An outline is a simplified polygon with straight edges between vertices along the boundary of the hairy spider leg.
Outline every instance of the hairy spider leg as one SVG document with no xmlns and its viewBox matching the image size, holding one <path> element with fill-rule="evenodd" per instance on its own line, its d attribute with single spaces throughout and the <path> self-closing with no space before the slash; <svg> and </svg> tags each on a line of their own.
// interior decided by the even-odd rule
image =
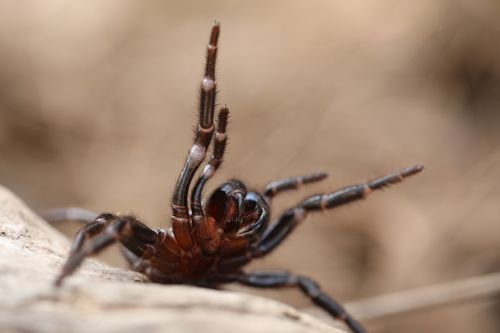
<svg viewBox="0 0 500 333">
<path fill-rule="evenodd" d="M 112 219 L 112 214 L 104 213 L 98 216 L 91 222 L 87 224 L 77 232 L 74 238 L 70 251 L 70 257 L 74 253 L 79 252 L 82 248 L 84 243 L 89 239 L 102 232 L 109 223 L 110 221 L 110 216 Z"/>
<path fill-rule="evenodd" d="M 263 192 L 265 197 L 269 199 L 273 198 L 276 195 L 281 192 L 299 188 L 301 185 L 306 184 L 317 182 L 322 180 L 326 178 L 329 174 L 322 172 L 317 172 L 309 175 L 292 177 L 287 178 L 279 180 L 273 181 L 266 185 Z"/>
<path fill-rule="evenodd" d="M 201 82 L 200 93 L 199 118 L 198 124 L 193 145 L 189 151 L 186 161 L 177 181 L 171 202 L 172 214 L 171 218 L 174 235 L 181 248 L 187 251 L 191 249 L 193 243 L 188 202 L 188 195 L 190 184 L 195 173 L 199 166 L 205 159 L 207 150 L 211 140 L 214 129 L 213 123 L 216 95 L 215 67 L 217 52 L 217 46 L 220 28 L 217 22 L 213 27 L 211 31 L 209 43 L 207 47 L 207 52 L 204 77 Z"/>
<path fill-rule="evenodd" d="M 139 241 L 124 236 L 121 241 L 120 248 L 127 261 L 134 270 L 148 274 L 148 272 L 153 280 L 158 275 L 162 274 L 162 280 L 165 281 L 169 278 L 170 274 L 176 270 L 179 259 L 179 249 L 172 233 L 163 237 L 159 235 L 158 240 L 162 244 L 156 243 L 156 251 L 160 255 L 157 257 L 148 257 L 149 254 L 143 251 L 144 245 Z M 104 220 L 96 213 L 84 208 L 76 207 L 65 207 L 61 208 L 56 208 L 44 211 L 40 214 L 44 219 L 50 223 L 56 223 L 62 221 L 75 221 L 87 224 L 78 231 L 73 240 L 70 252 L 70 256 L 74 253 L 80 251 L 86 241 L 92 237 L 102 232 L 112 220 Z M 160 229 L 159 234 L 167 232 Z M 155 269 L 153 265 L 161 268 L 161 270 Z"/>
<path fill-rule="evenodd" d="M 203 220 L 205 215 L 201 204 L 203 188 L 208 180 L 213 176 L 222 163 L 227 141 L 226 131 L 228 122 L 229 110 L 227 107 L 222 107 L 218 113 L 217 130 L 213 139 L 213 150 L 211 158 L 202 172 L 192 190 L 191 203 L 191 208 L 192 220 L 195 225 Z"/>
<path fill-rule="evenodd" d="M 399 183 L 405 178 L 415 174 L 423 170 L 423 166 L 418 164 L 360 184 L 348 186 L 328 194 L 321 194 L 308 197 L 292 208 L 288 209 L 262 232 L 259 243 L 244 254 L 223 260 L 219 262 L 220 269 L 229 270 L 243 266 L 254 258 L 262 257 L 268 254 L 274 249 L 294 230 L 297 225 L 305 219 L 308 213 L 312 211 L 332 209 L 364 198 L 374 190 L 385 188 L 392 184 Z"/>
<path fill-rule="evenodd" d="M 80 231 L 75 238 L 75 242 L 68 258 L 60 274 L 55 282 L 56 286 L 60 286 L 64 278 L 72 274 L 79 266 L 85 258 L 98 253 L 114 243 L 119 242 L 138 257 L 145 258 L 154 255 L 155 251 L 154 246 L 157 240 L 158 234 L 132 216 L 127 216 L 119 217 L 107 213 L 100 215 L 96 221 Z"/>
<path fill-rule="evenodd" d="M 305 219 L 308 213 L 312 211 L 332 209 L 364 198 L 374 190 L 382 189 L 392 184 L 399 183 L 405 178 L 415 174 L 423 170 L 423 165 L 415 165 L 372 180 L 364 183 L 348 186 L 328 194 L 313 195 L 305 199 L 295 207 L 287 210 L 273 223 L 263 232 L 260 243 L 254 251 L 254 256 L 260 257 L 266 255 L 282 242 L 299 223 Z"/>
<path fill-rule="evenodd" d="M 248 273 L 242 273 L 233 275 L 223 276 L 224 282 L 238 282 L 245 285 L 260 288 L 291 287 L 299 287 L 303 293 L 307 296 L 317 305 L 337 319 L 342 321 L 355 333 L 366 333 L 366 331 L 339 303 L 322 291 L 319 285 L 314 281 L 311 278 L 286 272 L 252 272 Z"/>
<path fill-rule="evenodd" d="M 150 252 L 144 252 L 142 249 L 143 244 L 137 244 L 136 240 L 124 237 L 121 242 L 121 248 L 122 252 L 129 263 L 133 270 L 146 274 L 152 281 L 159 282 L 177 282 L 178 280 L 172 280 L 172 277 L 178 269 L 180 260 L 181 250 L 175 238 L 171 229 L 164 230 L 158 228 L 156 242 Z"/>
</svg>

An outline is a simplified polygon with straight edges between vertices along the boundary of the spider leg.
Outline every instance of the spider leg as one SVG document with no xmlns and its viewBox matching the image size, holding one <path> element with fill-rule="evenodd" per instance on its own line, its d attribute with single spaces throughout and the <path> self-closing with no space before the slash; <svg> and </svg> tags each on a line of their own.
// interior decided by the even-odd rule
<svg viewBox="0 0 500 333">
<path fill-rule="evenodd" d="M 322 291 L 319 285 L 314 281 L 311 278 L 286 272 L 252 272 L 250 273 L 242 273 L 234 275 L 221 276 L 222 282 L 238 282 L 245 285 L 260 288 L 291 287 L 299 287 L 303 293 L 307 296 L 317 305 L 334 317 L 335 319 L 343 321 L 354 333 L 366 333 L 366 331 L 339 303 Z"/>
<path fill-rule="evenodd" d="M 118 217 L 111 214 L 102 214 L 95 222 L 88 225 L 77 234 L 69 256 L 60 274 L 56 280 L 54 285 L 58 286 L 62 283 L 63 279 L 73 273 L 83 261 L 87 257 L 98 253 L 114 243 L 119 242 L 137 257 L 145 258 L 153 255 L 155 251 L 154 245 L 157 239 L 158 234 L 153 230 L 148 227 L 131 216 Z"/>
<path fill-rule="evenodd" d="M 199 119 L 194 142 L 189 152 L 183 168 L 178 178 L 173 195 L 171 203 L 172 211 L 172 227 L 176 238 L 182 249 L 189 250 L 193 244 L 193 240 L 191 234 L 191 227 L 188 203 L 188 193 L 191 182 L 195 172 L 206 157 L 206 152 L 211 140 L 214 129 L 213 122 L 216 94 L 215 66 L 217 51 L 217 45 L 220 29 L 219 24 L 215 24 L 212 29 L 209 44 L 207 48 L 207 53 L 204 78 L 202 79 L 200 91 Z"/>
<path fill-rule="evenodd" d="M 193 188 L 191 199 L 191 209 L 193 222 L 196 223 L 202 221 L 205 216 L 201 202 L 203 188 L 208 180 L 210 179 L 223 162 L 223 158 L 227 141 L 226 131 L 228 120 L 229 110 L 225 107 L 219 111 L 218 115 L 217 130 L 213 139 L 213 152 L 210 160 L 205 167 Z"/>
<path fill-rule="evenodd" d="M 160 280 L 165 280 L 171 277 L 171 275 L 178 269 L 178 260 L 168 261 L 170 260 L 162 260 L 157 257 L 157 248 L 155 248 L 150 244 L 145 245 L 137 240 L 127 238 L 120 240 L 121 246 L 121 251 L 128 263 L 131 269 L 145 274 L 153 281 L 158 281 L 157 275 L 160 274 L 163 276 Z"/>
<path fill-rule="evenodd" d="M 298 189 L 301 185 L 316 182 L 325 179 L 328 175 L 323 172 L 319 172 L 308 175 L 292 177 L 287 178 L 270 182 L 265 187 L 263 192 L 265 197 L 269 199 L 273 198 L 276 195 L 281 192 L 293 189 Z"/>
<path fill-rule="evenodd" d="M 122 252 L 129 263 L 131 268 L 136 271 L 140 272 L 144 274 L 148 277 L 150 281 L 167 284 L 172 283 L 181 283 L 183 279 L 179 279 L 175 274 L 176 269 L 177 271 L 177 263 L 167 263 L 166 266 L 163 262 L 159 264 L 150 258 L 144 258 L 137 256 L 133 253 L 129 251 L 126 247 L 122 246 Z"/>
<path fill-rule="evenodd" d="M 260 243 L 255 250 L 254 255 L 259 257 L 267 254 L 283 241 L 298 224 L 305 219 L 310 211 L 332 209 L 339 206 L 363 199 L 374 190 L 382 189 L 392 184 L 399 183 L 405 178 L 415 174 L 423 170 L 423 165 L 415 165 L 372 180 L 365 183 L 348 186 L 328 194 L 313 195 L 305 199 L 295 207 L 287 210 L 273 223 L 262 233 Z"/>
<path fill-rule="evenodd" d="M 152 244 L 136 239 L 124 235 L 120 242 L 120 247 L 131 268 L 136 271 L 143 273 L 149 277 L 151 281 L 167 283 L 175 281 L 175 274 L 178 270 L 180 260 L 181 250 L 176 241 L 171 229 L 166 230 L 160 229 L 156 229 L 156 241 Z"/>
<path fill-rule="evenodd" d="M 305 219 L 310 211 L 331 209 L 355 201 L 365 198 L 372 190 L 381 189 L 395 183 L 401 182 L 405 178 L 423 170 L 423 165 L 415 165 L 399 171 L 391 173 L 385 176 L 374 179 L 365 183 L 349 186 L 327 194 L 314 195 L 305 199 L 296 206 L 287 210 L 264 230 L 260 236 L 260 242 L 249 251 L 240 255 L 227 258 L 220 261 L 219 266 L 221 270 L 231 270 L 244 265 L 249 262 L 254 258 L 262 257 L 268 254 L 275 248 L 294 230 L 297 225 Z"/>
<path fill-rule="evenodd" d="M 84 244 L 87 240 L 102 232 L 105 228 L 111 221 L 115 215 L 108 213 L 103 213 L 96 218 L 91 222 L 87 224 L 77 232 L 74 238 L 70 251 L 70 257 L 74 253 L 80 251 Z"/>
<path fill-rule="evenodd" d="M 56 208 L 45 210 L 38 214 L 45 220 L 50 223 L 54 223 L 62 221 L 76 221 L 85 223 L 89 223 L 94 221 L 98 216 L 98 214 L 94 212 L 84 208 L 76 207 L 64 207 L 60 208 Z"/>
</svg>

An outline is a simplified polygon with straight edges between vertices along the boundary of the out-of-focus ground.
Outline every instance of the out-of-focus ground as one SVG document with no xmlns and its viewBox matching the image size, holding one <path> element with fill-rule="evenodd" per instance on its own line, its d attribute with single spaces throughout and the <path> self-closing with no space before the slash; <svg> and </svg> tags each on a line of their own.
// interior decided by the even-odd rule
<svg viewBox="0 0 500 333">
<path fill-rule="evenodd" d="M 191 1 L 65 1 L 35 2 L 7 0 L 0 3 L 0 182 L 17 193 L 35 209 L 72 205 L 103 211 L 135 212 L 151 226 L 168 225 L 170 194 L 192 139 L 198 90 L 209 29 L 215 19 L 222 23 L 218 68 L 219 102 L 231 108 L 230 143 L 223 167 L 210 184 L 211 188 L 229 177 L 237 177 L 258 190 L 271 179 L 323 170 L 331 173 L 327 181 L 277 198 L 275 214 L 308 194 L 324 191 L 365 180 L 420 161 L 426 165 L 426 171 L 383 193 L 374 193 L 367 201 L 310 217 L 273 255 L 250 266 L 255 269 L 282 268 L 314 277 L 341 302 L 500 270 L 500 2 L 492 0 L 430 1 L 407 2 L 403 1 Z M 499 302 L 474 302 L 365 323 L 371 332 L 499 332 Z M 261 293 L 304 308 L 310 304 L 298 291 L 267 291 Z"/>
</svg>

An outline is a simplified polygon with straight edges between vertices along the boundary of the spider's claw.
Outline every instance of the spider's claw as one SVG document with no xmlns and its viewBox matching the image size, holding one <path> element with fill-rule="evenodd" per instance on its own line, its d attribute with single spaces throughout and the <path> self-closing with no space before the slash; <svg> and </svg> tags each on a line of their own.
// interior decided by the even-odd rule
<svg viewBox="0 0 500 333">
<path fill-rule="evenodd" d="M 68 275 L 60 274 L 54 282 L 54 287 L 58 288 L 61 287 L 63 279 Z"/>
<path fill-rule="evenodd" d="M 240 192 L 238 192 L 234 194 L 235 199 L 236 199 L 238 209 L 236 221 L 239 228 L 240 227 L 243 219 L 243 213 L 245 212 L 245 208 L 244 203 L 245 205 L 245 199 L 244 195 Z"/>
<path fill-rule="evenodd" d="M 57 278 L 54 282 L 54 286 L 56 287 L 60 287 L 62 285 L 62 281 L 68 276 L 72 274 L 81 263 L 86 256 L 86 252 L 81 252 L 72 253 L 63 267 L 61 272 Z"/>
<path fill-rule="evenodd" d="M 54 287 L 58 288 L 61 287 L 62 283 L 65 278 L 71 274 L 72 273 L 68 271 L 63 268 L 63 270 L 58 276 L 54 282 Z"/>
</svg>

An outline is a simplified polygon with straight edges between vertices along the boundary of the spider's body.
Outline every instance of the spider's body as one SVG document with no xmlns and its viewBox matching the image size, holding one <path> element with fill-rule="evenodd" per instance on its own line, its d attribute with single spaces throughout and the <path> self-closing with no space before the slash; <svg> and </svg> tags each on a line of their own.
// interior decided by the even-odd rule
<svg viewBox="0 0 500 333">
<path fill-rule="evenodd" d="M 237 282 L 256 287 L 270 287 L 297 286 L 318 305 L 335 317 L 345 322 L 354 333 L 366 332 L 337 302 L 322 292 L 318 285 L 308 277 L 282 272 L 245 273 L 242 268 L 253 259 L 267 255 L 287 237 L 302 220 L 312 211 L 331 209 L 366 197 L 370 192 L 401 181 L 406 177 L 419 172 L 424 168 L 419 164 L 361 184 L 349 186 L 331 193 L 310 196 L 284 212 L 273 222 L 269 223 L 271 201 L 274 196 L 286 190 L 295 189 L 301 185 L 322 180 L 326 177 L 326 173 L 316 173 L 305 176 L 288 178 L 269 183 L 262 192 L 247 190 L 242 181 L 230 180 L 220 186 L 202 204 L 202 190 L 222 162 L 227 139 L 226 132 L 229 111 L 225 106 L 218 111 L 216 127 L 214 123 L 216 89 L 215 66 L 219 28 L 217 23 L 212 29 L 208 46 L 204 78 L 201 83 L 199 119 L 195 138 L 177 182 L 172 198 L 172 228 L 153 230 L 133 216 L 124 216 L 108 213 L 93 216 L 88 214 L 71 217 L 90 222 L 77 233 L 68 259 L 56 282 L 57 286 L 79 266 L 86 257 L 97 253 L 113 243 L 119 242 L 132 268 L 145 274 L 153 281 L 161 283 L 177 283 L 213 286 L 228 282 Z M 191 184 L 196 172 L 205 159 L 211 143 L 213 148 L 211 157 L 193 186 Z"/>
<path fill-rule="evenodd" d="M 261 236 L 263 228 L 269 220 L 268 207 L 266 200 L 261 194 L 254 192 L 248 192 L 242 182 L 235 180 L 230 180 L 222 185 L 213 192 L 202 209 L 207 214 L 201 221 L 194 223 L 191 229 L 189 241 L 182 242 L 177 241 L 175 231 L 171 228 L 165 231 L 160 229 L 150 236 L 156 241 L 151 244 L 149 261 L 144 261 L 145 257 L 141 249 L 135 253 L 128 250 L 127 256 L 131 262 L 135 263 L 137 269 L 149 276 L 152 281 L 163 283 L 178 283 L 202 285 L 212 285 L 218 282 L 220 273 L 236 273 L 251 259 L 247 253 Z M 140 225 L 140 221 L 134 221 L 135 225 Z"/>
</svg>

